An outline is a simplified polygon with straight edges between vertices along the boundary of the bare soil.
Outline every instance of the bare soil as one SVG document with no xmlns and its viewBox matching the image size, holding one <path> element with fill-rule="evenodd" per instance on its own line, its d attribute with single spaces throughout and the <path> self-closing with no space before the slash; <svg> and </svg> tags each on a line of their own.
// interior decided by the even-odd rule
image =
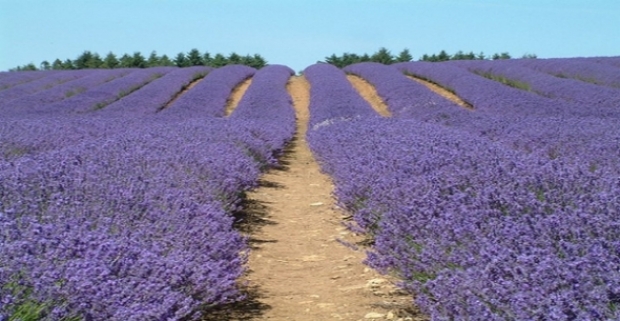
<svg viewBox="0 0 620 321">
<path fill-rule="evenodd" d="M 237 85 L 235 87 L 232 91 L 230 96 L 226 103 L 225 111 L 225 115 L 228 116 L 235 110 L 243 96 L 243 95 L 252 82 L 252 78 L 248 78 Z"/>
<path fill-rule="evenodd" d="M 287 88 L 293 100 L 297 119 L 297 134 L 280 160 L 284 167 L 269 171 L 262 176 L 260 187 L 248 193 L 245 211 L 240 214 L 241 230 L 249 235 L 251 248 L 249 255 L 248 272 L 245 281 L 249 300 L 214 314 L 207 320 L 290 320 L 307 321 L 316 320 L 426 320 L 413 306 L 411 296 L 396 289 L 392 278 L 381 275 L 363 264 L 366 248 L 358 244 L 364 240 L 362 236 L 352 234 L 344 225 L 348 215 L 336 205 L 332 192 L 334 188 L 331 178 L 322 173 L 305 140 L 309 117 L 309 84 L 305 78 L 295 76 L 290 79 Z"/>
<path fill-rule="evenodd" d="M 434 92 L 447 99 L 462 107 L 470 110 L 474 110 L 473 105 L 465 101 L 450 91 L 432 82 L 416 77 L 409 75 L 407 75 L 408 78 L 413 80 L 424 85 L 428 88 Z"/>
<path fill-rule="evenodd" d="M 369 83 L 364 79 L 358 76 L 354 75 L 347 75 L 347 78 L 353 86 L 359 93 L 364 99 L 370 103 L 373 109 L 383 117 L 391 117 L 391 113 L 389 110 L 389 108 L 382 98 L 378 95 L 376 89 Z"/>
</svg>

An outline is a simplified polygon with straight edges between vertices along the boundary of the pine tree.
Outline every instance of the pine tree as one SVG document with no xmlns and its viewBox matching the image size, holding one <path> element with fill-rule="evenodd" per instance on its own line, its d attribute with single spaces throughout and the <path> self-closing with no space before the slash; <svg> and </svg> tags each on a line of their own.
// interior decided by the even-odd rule
<svg viewBox="0 0 620 321">
<path fill-rule="evenodd" d="M 41 62 L 40 67 L 41 70 L 50 70 L 51 68 L 51 67 L 50 63 L 46 60 L 45 60 Z"/>
<path fill-rule="evenodd" d="M 394 61 L 394 59 L 390 51 L 383 47 L 371 56 L 371 61 L 380 63 L 388 65 L 388 64 L 392 64 Z"/>
<path fill-rule="evenodd" d="M 133 64 L 133 60 L 132 57 L 125 53 L 124 55 L 119 58 L 119 67 L 124 68 L 131 68 Z"/>
<path fill-rule="evenodd" d="M 189 62 L 185 54 L 181 52 L 177 54 L 177 55 L 174 59 L 174 64 L 178 67 L 187 67 L 189 66 Z"/>
<path fill-rule="evenodd" d="M 146 63 L 147 67 L 153 67 L 160 66 L 160 59 L 157 55 L 156 51 L 152 51 L 149 56 Z"/>
<path fill-rule="evenodd" d="M 412 60 L 413 58 L 409 52 L 409 50 L 407 49 L 402 50 L 396 59 L 397 62 L 408 62 Z"/>
<path fill-rule="evenodd" d="M 61 60 L 57 58 L 57 59 L 54 60 L 52 64 L 52 69 L 55 70 L 59 70 L 63 69 L 63 64 Z"/>
<path fill-rule="evenodd" d="M 85 51 L 74 60 L 73 65 L 76 69 L 84 69 L 88 68 L 88 64 L 89 62 L 92 58 L 93 54 L 89 51 Z"/>
<path fill-rule="evenodd" d="M 111 69 L 119 67 L 119 61 L 116 56 L 113 52 L 109 52 L 105 57 L 103 60 L 103 64 L 100 67 L 102 68 Z"/>
<path fill-rule="evenodd" d="M 212 66 L 216 68 L 224 66 L 228 64 L 228 61 L 226 57 L 219 53 L 215 55 L 212 61 Z"/>
<path fill-rule="evenodd" d="M 232 52 L 227 58 L 228 62 L 228 64 L 241 64 L 242 60 L 242 57 L 236 53 Z"/>
<path fill-rule="evenodd" d="M 210 53 L 209 52 L 205 52 L 202 59 L 205 66 L 212 66 L 213 58 L 212 58 Z"/>
<path fill-rule="evenodd" d="M 146 68 L 147 64 L 147 62 L 144 56 L 139 52 L 134 52 L 134 53 L 131 58 L 132 62 L 131 63 L 132 67 L 137 68 Z"/>
<path fill-rule="evenodd" d="M 160 66 L 173 66 L 176 64 L 165 54 L 161 56 L 160 61 Z"/>
<path fill-rule="evenodd" d="M 204 63 L 203 59 L 199 50 L 194 48 L 189 51 L 187 55 L 187 62 L 189 66 L 197 66 L 204 65 Z"/>
</svg>

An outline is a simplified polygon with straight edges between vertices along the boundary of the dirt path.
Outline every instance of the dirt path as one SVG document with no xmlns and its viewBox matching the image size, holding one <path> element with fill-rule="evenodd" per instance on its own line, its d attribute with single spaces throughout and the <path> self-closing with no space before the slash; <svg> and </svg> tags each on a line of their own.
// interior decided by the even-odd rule
<svg viewBox="0 0 620 321">
<path fill-rule="evenodd" d="M 248 78 L 240 83 L 233 89 L 229 98 L 226 103 L 225 111 L 225 115 L 228 116 L 232 113 L 239 103 L 243 96 L 243 95 L 252 82 L 252 78 Z"/>
<path fill-rule="evenodd" d="M 347 78 L 364 99 L 370 103 L 373 109 L 383 117 L 391 117 L 391 113 L 388 106 L 383 100 L 377 93 L 375 88 L 369 83 L 364 79 L 358 76 L 348 74 Z"/>
<path fill-rule="evenodd" d="M 446 89 L 436 84 L 420 78 L 409 75 L 407 75 L 407 79 L 408 78 L 424 85 L 428 88 L 434 92 L 451 101 L 462 107 L 470 110 L 474 110 L 474 106 L 465 101 L 453 93 Z"/>
<path fill-rule="evenodd" d="M 287 86 L 295 105 L 297 120 L 297 134 L 283 160 L 285 168 L 268 172 L 262 178 L 261 187 L 248 194 L 248 204 L 254 208 L 254 213 L 248 216 L 252 249 L 249 259 L 249 271 L 246 280 L 253 293 L 253 302 L 247 306 L 253 310 L 253 315 L 236 318 L 246 320 L 295 320 L 299 321 L 324 320 L 423 320 L 407 309 L 411 306 L 411 297 L 396 290 L 389 280 L 363 265 L 365 254 L 363 249 L 355 250 L 342 244 L 341 241 L 354 243 L 361 241 L 360 237 L 351 234 L 342 224 L 345 213 L 338 209 L 332 196 L 333 185 L 329 177 L 321 173 L 319 166 L 308 147 L 305 138 L 309 116 L 309 84 L 304 77 L 292 77 Z"/>
</svg>

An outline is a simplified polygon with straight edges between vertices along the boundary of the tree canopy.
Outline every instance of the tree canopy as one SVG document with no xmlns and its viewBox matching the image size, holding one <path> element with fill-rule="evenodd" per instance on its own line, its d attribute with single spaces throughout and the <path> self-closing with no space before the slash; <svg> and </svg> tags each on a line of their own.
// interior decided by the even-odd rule
<svg viewBox="0 0 620 321">
<path fill-rule="evenodd" d="M 32 70 L 57 70 L 82 69 L 144 68 L 162 66 L 176 66 L 180 67 L 199 66 L 221 67 L 230 64 L 243 64 L 258 69 L 264 67 L 267 63 L 266 59 L 258 54 L 243 56 L 233 52 L 226 56 L 220 53 L 216 54 L 213 58 L 209 52 L 201 53 L 198 49 L 194 48 L 186 53 L 180 51 L 172 60 L 166 55 L 159 56 L 156 51 L 152 51 L 147 58 L 140 52 L 135 52 L 132 54 L 125 53 L 119 57 L 112 52 L 108 52 L 103 59 L 99 54 L 87 50 L 73 59 L 65 59 L 64 61 L 58 58 L 54 59 L 51 64 L 47 59 L 40 63 L 38 68 L 35 64 L 31 63 L 11 69 L 11 71 Z"/>
</svg>

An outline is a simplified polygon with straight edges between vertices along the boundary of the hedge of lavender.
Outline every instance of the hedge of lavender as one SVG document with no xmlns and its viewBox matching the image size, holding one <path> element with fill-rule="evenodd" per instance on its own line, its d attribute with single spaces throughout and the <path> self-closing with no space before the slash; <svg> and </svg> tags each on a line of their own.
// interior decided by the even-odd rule
<svg viewBox="0 0 620 321">
<path fill-rule="evenodd" d="M 90 70 L 77 70 L 73 71 L 69 71 L 61 73 L 55 73 L 45 77 L 41 78 L 19 85 L 10 88 L 2 91 L 0 91 L 0 104 L 3 104 L 12 100 L 35 93 L 39 91 L 48 89 L 69 81 L 78 79 L 89 74 Z"/>
<path fill-rule="evenodd" d="M 607 59 L 608 63 L 603 63 L 597 62 L 597 59 L 587 58 L 563 58 L 541 59 L 525 59 L 522 63 L 524 66 L 547 73 L 560 78 L 570 78 L 594 84 L 608 86 L 613 88 L 620 89 L 620 72 L 617 60 L 617 57 L 611 57 Z M 613 64 L 614 60 L 616 64 Z"/>
<path fill-rule="evenodd" d="M 181 109 L 170 109 L 170 117 L 163 117 L 162 113 L 136 118 L 119 117 L 119 113 L 99 111 L 98 116 L 62 113 L 57 116 L 30 114 L 19 125 L 15 119 L 9 130 L 0 129 L 10 136 L 29 136 L 28 122 L 38 129 L 31 132 L 31 138 L 58 131 L 42 142 L 0 161 L 0 297 L 0 320 L 23 318 L 23 311 L 34 313 L 39 320 L 197 320 L 202 312 L 214 306 L 243 299 L 238 290 L 237 279 L 243 272 L 248 248 L 246 240 L 232 227 L 233 219 L 230 213 L 238 209 L 243 192 L 255 186 L 262 167 L 266 167 L 287 141 L 286 137 L 270 137 L 274 133 L 284 133 L 283 128 L 293 128 L 294 117 L 255 120 L 240 116 L 233 118 L 197 117 Z M 292 109 L 285 85 L 291 70 L 265 67 L 259 73 L 252 85 L 267 91 L 255 98 L 270 96 L 275 104 L 267 106 L 246 101 L 252 108 L 264 109 L 264 113 L 285 112 Z"/>
<path fill-rule="evenodd" d="M 181 96 L 165 110 L 162 110 L 162 114 L 167 115 L 171 110 L 173 115 L 183 108 L 183 115 L 187 115 L 192 114 L 198 117 L 208 116 L 213 117 L 221 117 L 225 116 L 225 107 L 227 100 L 235 86 L 254 75 L 256 69 L 243 65 L 228 65 L 220 68 L 213 71 L 208 75 L 189 92 Z"/>
<path fill-rule="evenodd" d="M 102 84 L 110 81 L 127 74 L 132 70 L 129 69 L 115 69 L 111 70 L 90 70 L 90 73 L 81 78 L 61 84 L 45 90 L 13 100 L 7 103 L 0 104 L 0 110 L 5 116 L 22 118 L 22 115 L 33 111 L 39 109 L 48 104 L 54 103 L 71 97 L 86 91 Z"/>
<path fill-rule="evenodd" d="M 22 72 L 0 72 L 0 91 L 2 91 L 17 85 L 25 83 L 48 76 L 58 73 L 58 71 L 24 71 Z"/>
<path fill-rule="evenodd" d="M 98 110 L 130 94 L 158 78 L 175 69 L 174 67 L 154 67 L 156 68 L 136 69 L 126 75 L 109 81 L 61 101 L 55 103 L 35 106 L 30 112 L 32 114 L 50 114 L 54 115 L 63 114 L 67 114 L 86 113 Z"/>
<path fill-rule="evenodd" d="M 620 173 L 620 168 L 615 160 L 620 154 L 617 145 L 620 138 L 620 130 L 617 125 L 617 112 L 611 108 L 579 104 L 559 99 L 553 99 L 511 87 L 475 74 L 453 64 L 440 63 L 435 66 L 429 63 L 416 62 L 412 63 L 397 64 L 396 68 L 404 72 L 426 78 L 444 87 L 452 89 L 460 98 L 471 103 L 476 108 L 473 112 L 438 104 L 414 114 L 409 113 L 408 117 L 415 117 L 419 120 L 435 122 L 476 134 L 504 144 L 510 148 L 541 157 L 554 159 L 561 156 L 565 162 L 580 163 L 587 163 L 593 168 L 603 168 L 613 173 Z M 378 72 L 384 72 L 394 76 L 393 81 L 380 83 L 368 78 L 377 88 L 379 93 L 388 97 L 393 94 L 391 88 L 407 80 L 394 74 L 389 68 L 378 68 Z M 399 100 L 405 104 L 416 100 L 416 96 L 406 92 Z"/>
<path fill-rule="evenodd" d="M 164 108 L 167 103 L 169 103 L 192 82 L 201 79 L 210 72 L 213 68 L 201 66 L 193 66 L 195 67 L 182 68 L 169 72 L 160 78 L 155 80 L 147 86 L 142 87 L 133 94 L 127 96 L 99 110 L 105 113 L 119 112 L 125 116 L 134 115 L 154 114 Z"/>
<path fill-rule="evenodd" d="M 526 67 L 528 61 L 518 60 L 506 60 L 504 61 L 459 61 L 455 63 L 483 76 L 516 81 L 526 85 L 528 89 L 541 95 L 552 98 L 559 98 L 569 102 L 573 102 L 581 105 L 585 107 L 589 110 L 596 109 L 601 109 L 602 112 L 606 112 L 610 115 L 617 116 L 619 111 L 617 107 L 620 106 L 620 96 L 617 89 L 585 82 L 570 78 L 565 78 L 555 77 L 546 73 L 540 72 Z"/>
<path fill-rule="evenodd" d="M 373 236 L 375 243 L 367 261 L 370 265 L 385 272 L 396 273 L 403 281 L 402 286 L 415 294 L 417 303 L 435 320 L 614 320 L 620 318 L 620 232 L 618 218 L 620 211 L 620 180 L 601 170 L 594 170 L 586 165 L 565 164 L 561 158 L 551 159 L 526 154 L 467 131 L 435 123 L 426 123 L 417 119 L 388 119 L 370 116 L 313 126 L 307 139 L 324 168 L 335 180 L 337 197 L 342 206 L 354 212 L 355 222 Z M 316 120 L 331 119 L 331 107 L 358 100 L 348 94 L 332 95 L 322 82 L 347 82 L 343 77 L 322 73 L 313 65 L 304 72 L 311 84 L 311 112 Z M 349 115 L 360 115 L 368 107 L 363 104 L 348 104 Z"/>
</svg>

